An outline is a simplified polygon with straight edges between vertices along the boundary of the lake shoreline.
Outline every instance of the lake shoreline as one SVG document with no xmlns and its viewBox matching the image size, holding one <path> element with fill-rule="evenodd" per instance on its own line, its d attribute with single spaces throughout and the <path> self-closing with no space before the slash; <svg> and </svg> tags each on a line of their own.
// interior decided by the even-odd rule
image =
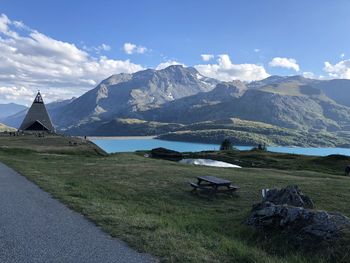
<svg viewBox="0 0 350 263">
<path fill-rule="evenodd" d="M 132 152 L 152 149 L 162 147 L 181 152 L 190 152 L 213 151 L 218 151 L 221 146 L 218 144 L 212 144 L 193 142 L 188 142 L 159 139 L 155 136 L 116 136 L 110 137 L 104 136 L 100 137 L 92 136 L 87 138 L 109 153 L 126 152 Z M 267 150 L 271 152 L 280 153 L 284 153 L 304 155 L 315 156 L 340 155 L 350 156 L 350 149 L 346 148 L 328 147 L 330 148 L 316 147 L 300 147 L 292 146 L 288 147 L 284 146 L 268 146 Z M 244 146 L 234 145 L 234 147 L 241 151 L 250 151 L 254 146 Z"/>
<path fill-rule="evenodd" d="M 186 140 L 179 140 L 160 138 L 159 135 L 148 136 L 144 136 L 140 135 L 142 136 L 88 136 L 86 137 L 87 139 L 92 141 L 93 140 L 156 140 L 170 142 L 191 143 L 193 144 L 220 145 L 219 143 L 215 143 L 202 141 L 192 140 L 194 141 Z M 314 147 L 291 145 L 271 145 L 267 147 L 270 148 L 287 148 L 294 149 L 292 148 L 299 149 L 343 149 L 345 150 L 350 149 L 350 147 L 343 147 L 339 146 L 335 147 Z M 234 147 L 248 147 L 252 148 L 257 146 L 257 145 L 235 144 Z"/>
<path fill-rule="evenodd" d="M 157 136 L 87 136 L 87 139 L 90 140 L 135 140 L 144 139 L 146 140 L 157 139 Z"/>
</svg>

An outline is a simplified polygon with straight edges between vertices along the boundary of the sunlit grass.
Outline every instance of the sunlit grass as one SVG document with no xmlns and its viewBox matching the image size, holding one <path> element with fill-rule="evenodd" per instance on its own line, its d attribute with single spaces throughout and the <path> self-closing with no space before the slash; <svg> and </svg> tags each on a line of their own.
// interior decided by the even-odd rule
<svg viewBox="0 0 350 263">
<path fill-rule="evenodd" d="M 253 230 L 241 224 L 249 212 L 252 205 L 260 200 L 260 190 L 264 188 L 281 187 L 292 184 L 298 184 L 304 193 L 311 196 L 318 208 L 333 211 L 339 211 L 349 216 L 350 208 L 347 201 L 350 197 L 350 178 L 311 171 L 304 171 L 246 168 L 242 169 L 212 168 L 189 166 L 167 161 L 150 159 L 136 154 L 117 154 L 106 156 L 96 155 L 56 153 L 43 153 L 6 149 L 0 151 L 0 160 L 14 168 L 73 209 L 83 214 L 113 236 L 121 238 L 138 250 L 150 253 L 167 262 L 321 262 L 320 258 L 314 255 L 303 255 L 293 249 L 284 241 L 270 241 L 261 239 Z M 229 179 L 242 188 L 234 198 L 223 196 L 211 201 L 191 195 L 188 181 L 194 181 L 199 175 L 213 175 Z"/>
</svg>

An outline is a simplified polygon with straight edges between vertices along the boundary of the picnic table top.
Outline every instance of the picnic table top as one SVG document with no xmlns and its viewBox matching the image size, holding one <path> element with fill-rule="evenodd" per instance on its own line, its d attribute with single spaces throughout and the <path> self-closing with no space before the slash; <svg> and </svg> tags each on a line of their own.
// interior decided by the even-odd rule
<svg viewBox="0 0 350 263">
<path fill-rule="evenodd" d="M 216 176 L 198 176 L 200 177 L 196 177 L 200 180 L 212 183 L 218 185 L 230 185 L 232 182 L 228 180 L 215 177 Z"/>
</svg>

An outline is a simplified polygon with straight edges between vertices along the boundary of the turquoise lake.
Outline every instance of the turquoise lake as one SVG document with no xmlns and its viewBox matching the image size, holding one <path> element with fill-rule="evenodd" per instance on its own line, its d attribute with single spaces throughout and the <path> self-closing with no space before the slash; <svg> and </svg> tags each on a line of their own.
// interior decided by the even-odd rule
<svg viewBox="0 0 350 263">
<path fill-rule="evenodd" d="M 220 145 L 214 144 L 193 143 L 187 142 L 181 142 L 160 140 L 156 139 L 144 138 L 132 138 L 128 137 L 126 138 L 116 138 L 110 139 L 102 138 L 104 139 L 94 138 L 90 140 L 92 141 L 107 152 L 109 153 L 124 152 L 133 152 L 139 150 L 150 150 L 158 147 L 162 147 L 182 152 L 198 151 L 211 150 L 218 150 Z M 268 151 L 287 153 L 291 153 L 309 155 L 322 156 L 326 156 L 332 154 L 340 154 L 350 156 L 350 148 L 312 148 L 290 147 L 268 147 Z M 248 146 L 235 146 L 240 150 L 249 150 L 252 148 Z"/>
</svg>

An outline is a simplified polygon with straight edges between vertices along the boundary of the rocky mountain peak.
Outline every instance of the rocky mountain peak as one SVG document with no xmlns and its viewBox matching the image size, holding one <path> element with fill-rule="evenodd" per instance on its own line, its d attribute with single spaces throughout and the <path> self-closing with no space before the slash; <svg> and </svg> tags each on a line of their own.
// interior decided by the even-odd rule
<svg viewBox="0 0 350 263">
<path fill-rule="evenodd" d="M 259 81 L 255 81 L 248 84 L 248 87 L 257 89 L 261 88 L 265 86 L 272 85 L 276 85 L 289 83 L 306 84 L 307 84 L 316 80 L 314 80 L 305 78 L 304 77 L 299 75 L 289 76 L 278 76 L 274 75 Z"/>
<path fill-rule="evenodd" d="M 243 95 L 243 93 L 247 90 L 247 86 L 242 82 L 238 80 L 235 80 L 231 82 L 224 82 L 217 84 L 215 88 L 212 92 L 221 93 L 228 95 L 230 94 L 232 96 L 237 97 Z"/>
<path fill-rule="evenodd" d="M 131 74 L 122 73 L 113 75 L 103 81 L 95 88 L 76 99 L 48 105 L 48 109 L 57 128 L 67 130 L 71 127 L 79 129 L 79 124 L 83 122 L 88 126 L 96 121 L 107 122 L 116 118 L 135 118 L 147 121 L 153 121 L 172 123 L 177 122 L 181 124 L 204 121 L 213 121 L 225 118 L 237 118 L 245 120 L 263 122 L 287 128 L 324 130 L 331 131 L 338 130 L 349 126 L 350 116 L 350 108 L 344 106 L 349 101 L 345 95 L 350 87 L 350 81 L 326 81 L 307 79 L 301 76 L 274 76 L 247 84 L 238 80 L 224 82 L 204 76 L 194 68 L 180 65 L 173 65 L 160 70 L 148 69 Z M 6 123 L 13 127 L 12 123 Z M 340 101 L 342 105 L 336 104 Z M 10 106 L 6 105 L 5 110 Z"/>
<path fill-rule="evenodd" d="M 103 84 L 108 86 L 112 85 L 116 85 L 116 84 L 130 80 L 132 78 L 132 74 L 126 73 L 121 73 L 119 74 L 115 74 L 102 81 L 100 85 Z"/>
</svg>

